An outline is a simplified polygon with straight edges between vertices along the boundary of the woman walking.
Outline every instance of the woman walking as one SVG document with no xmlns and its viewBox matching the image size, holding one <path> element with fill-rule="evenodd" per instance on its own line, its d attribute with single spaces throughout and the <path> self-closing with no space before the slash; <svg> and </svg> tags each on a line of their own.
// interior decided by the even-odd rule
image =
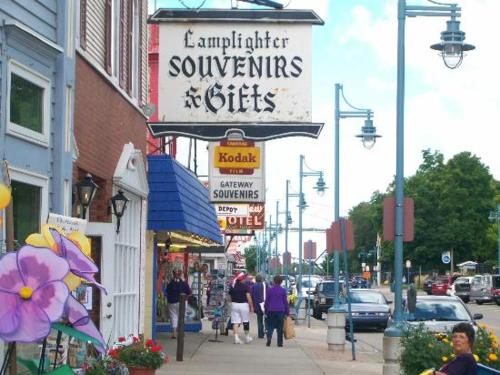
<svg viewBox="0 0 500 375">
<path fill-rule="evenodd" d="M 187 297 L 191 295 L 191 290 L 187 282 L 182 279 L 182 272 L 179 268 L 173 271 L 173 276 L 171 280 L 168 284 L 166 288 L 166 294 L 172 329 L 172 333 L 171 338 L 176 338 L 177 328 L 178 327 L 179 309 L 180 294 L 185 293 Z"/>
<path fill-rule="evenodd" d="M 283 280 L 281 276 L 277 275 L 273 279 L 274 284 L 267 293 L 265 303 L 266 322 L 267 330 L 267 339 L 266 346 L 270 346 L 274 329 L 277 331 L 277 343 L 278 347 L 283 347 L 283 332 L 284 318 L 289 315 L 289 308 L 286 290 L 281 285 Z"/>
<path fill-rule="evenodd" d="M 236 276 L 234 286 L 230 289 L 229 293 L 231 300 L 231 321 L 233 325 L 234 343 L 237 344 L 243 344 L 242 340 L 238 337 L 238 329 L 240 324 L 243 324 L 245 335 L 245 342 L 249 344 L 252 340 L 249 334 L 249 316 L 252 311 L 253 313 L 253 305 L 250 292 L 244 282 L 247 276 L 243 273 L 241 273 Z"/>
</svg>

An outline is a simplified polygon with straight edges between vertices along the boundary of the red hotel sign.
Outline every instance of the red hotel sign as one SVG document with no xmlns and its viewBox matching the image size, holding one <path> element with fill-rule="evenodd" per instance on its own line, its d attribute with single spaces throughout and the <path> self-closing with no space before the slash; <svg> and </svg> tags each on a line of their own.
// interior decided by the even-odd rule
<svg viewBox="0 0 500 375">
<path fill-rule="evenodd" d="M 251 230 L 264 229 L 265 211 L 265 204 L 256 203 L 258 204 L 249 204 L 249 215 L 242 217 L 236 217 L 234 216 L 225 218 L 226 222 L 226 226 L 225 230 L 228 232 L 235 230 L 239 230 L 244 229 Z"/>
</svg>

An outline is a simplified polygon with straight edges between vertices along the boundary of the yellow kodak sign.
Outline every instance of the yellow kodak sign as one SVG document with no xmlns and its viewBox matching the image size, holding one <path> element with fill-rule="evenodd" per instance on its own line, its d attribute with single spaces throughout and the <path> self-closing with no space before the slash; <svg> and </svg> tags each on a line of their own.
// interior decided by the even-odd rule
<svg viewBox="0 0 500 375">
<path fill-rule="evenodd" d="M 260 168 L 260 147 L 238 147 L 216 146 L 214 152 L 214 167 L 219 168 L 236 168 L 253 169 Z"/>
</svg>

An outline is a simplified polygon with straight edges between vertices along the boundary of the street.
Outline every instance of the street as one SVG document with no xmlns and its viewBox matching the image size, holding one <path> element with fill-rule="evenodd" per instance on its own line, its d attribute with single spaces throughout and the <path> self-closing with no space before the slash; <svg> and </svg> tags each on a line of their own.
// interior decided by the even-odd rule
<svg viewBox="0 0 500 375">
<path fill-rule="evenodd" d="M 486 324 L 488 328 L 492 330 L 497 337 L 500 337 L 500 307 L 494 303 L 487 303 L 482 305 L 478 305 L 475 303 L 467 303 L 466 306 L 472 315 L 478 313 L 483 314 L 483 319 L 477 321 L 478 324 Z M 359 351 L 358 347 L 360 347 L 364 353 L 382 356 L 383 348 L 383 332 L 364 330 L 362 331 L 355 331 L 356 347 L 357 352 Z M 387 289 L 380 289 L 388 299 L 393 300 L 393 294 Z M 326 326 L 326 316 L 324 313 L 323 317 L 325 326 Z M 349 346 L 350 351 L 350 342 L 346 342 L 346 350 Z"/>
</svg>

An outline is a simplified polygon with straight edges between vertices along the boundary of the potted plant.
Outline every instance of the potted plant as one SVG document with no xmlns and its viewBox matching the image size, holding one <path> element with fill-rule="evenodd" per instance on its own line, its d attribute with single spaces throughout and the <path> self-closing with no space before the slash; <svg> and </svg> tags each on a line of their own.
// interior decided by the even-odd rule
<svg viewBox="0 0 500 375">
<path fill-rule="evenodd" d="M 134 336 L 131 344 L 120 346 L 110 350 L 109 355 L 121 362 L 128 368 L 130 375 L 154 375 L 157 369 L 167 362 L 167 358 L 160 345 L 156 345 L 151 339 L 144 341 Z"/>
</svg>

